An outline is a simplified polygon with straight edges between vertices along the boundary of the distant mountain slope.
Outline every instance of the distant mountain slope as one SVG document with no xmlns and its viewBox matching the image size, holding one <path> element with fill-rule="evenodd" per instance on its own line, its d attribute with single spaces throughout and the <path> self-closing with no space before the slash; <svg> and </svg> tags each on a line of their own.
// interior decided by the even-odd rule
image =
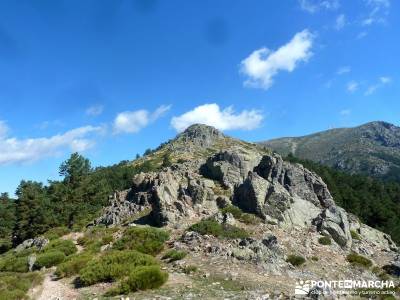
<svg viewBox="0 0 400 300">
<path fill-rule="evenodd" d="M 290 137 L 271 140 L 259 143 L 271 148 L 282 155 L 287 155 L 291 153 L 297 157 L 310 160 L 352 173 L 358 173 L 390 179 L 400 179 L 400 127 L 384 122 L 379 121 L 369 123 L 353 128 L 342 128 L 329 130 L 301 137 Z"/>
</svg>

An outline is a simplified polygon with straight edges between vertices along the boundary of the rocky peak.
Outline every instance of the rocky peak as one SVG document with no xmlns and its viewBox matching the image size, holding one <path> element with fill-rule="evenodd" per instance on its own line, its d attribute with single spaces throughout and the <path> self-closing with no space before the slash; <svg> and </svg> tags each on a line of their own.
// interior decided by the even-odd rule
<svg viewBox="0 0 400 300">
<path fill-rule="evenodd" d="M 182 133 L 177 137 L 184 142 L 190 142 L 198 146 L 204 147 L 208 147 L 213 146 L 214 142 L 225 137 L 224 134 L 214 127 L 202 124 L 195 124 L 190 126 Z"/>
</svg>

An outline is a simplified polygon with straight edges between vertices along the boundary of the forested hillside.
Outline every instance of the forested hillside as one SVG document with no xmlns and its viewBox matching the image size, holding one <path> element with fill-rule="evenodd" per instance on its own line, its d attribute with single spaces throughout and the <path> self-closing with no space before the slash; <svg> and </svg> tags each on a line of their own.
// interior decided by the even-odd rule
<svg viewBox="0 0 400 300">
<path fill-rule="evenodd" d="M 61 165 L 59 171 L 64 180 L 58 181 L 49 181 L 48 185 L 32 181 L 22 181 L 16 191 L 17 199 L 12 199 L 5 193 L 0 196 L 0 253 L 5 251 L 26 239 L 34 237 L 47 231 L 51 228 L 64 226 L 73 229 L 79 229 L 92 220 L 103 206 L 107 203 L 109 195 L 116 190 L 121 190 L 129 188 L 133 175 L 141 171 L 149 171 L 153 168 L 149 163 L 133 166 L 126 161 L 109 167 L 92 168 L 89 160 L 74 152 L 70 158 Z"/>
<path fill-rule="evenodd" d="M 302 160 L 297 158 L 292 155 L 288 155 L 286 160 L 303 164 L 307 168 L 319 174 L 327 185 L 334 198 L 335 202 L 343 208 L 359 217 L 361 221 L 372 227 L 376 228 L 391 235 L 394 240 L 398 243 L 400 242 L 400 183 L 393 181 L 384 181 L 361 175 L 353 175 L 324 166 L 308 160 Z"/>
</svg>

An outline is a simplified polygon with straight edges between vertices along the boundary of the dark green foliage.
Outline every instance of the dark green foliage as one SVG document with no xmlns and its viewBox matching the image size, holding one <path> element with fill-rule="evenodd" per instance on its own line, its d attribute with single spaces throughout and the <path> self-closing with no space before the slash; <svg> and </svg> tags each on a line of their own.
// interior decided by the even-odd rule
<svg viewBox="0 0 400 300">
<path fill-rule="evenodd" d="M 14 242 L 17 244 L 29 238 L 37 236 L 37 235 L 46 231 L 52 227 L 54 217 L 51 212 L 51 204 L 48 198 L 47 199 L 45 189 L 41 183 L 29 181 L 22 181 L 18 188 L 16 193 L 18 197 L 16 204 L 16 223 L 14 231 L 16 238 Z"/>
<path fill-rule="evenodd" d="M 157 288 L 163 285 L 167 281 L 168 277 L 168 273 L 164 272 L 160 270 L 159 266 L 144 266 L 142 267 L 138 267 L 132 270 L 129 274 L 127 278 L 120 283 L 119 287 L 113 289 L 106 293 L 107 297 L 108 296 L 123 294 L 127 294 L 131 292 L 135 292 L 140 290 L 144 290 Z"/>
<path fill-rule="evenodd" d="M 43 279 L 41 274 L 37 272 L 32 272 L 23 274 L 17 273 L 0 273 L 0 300 L 15 300 L 28 299 L 26 294 L 29 289 L 41 283 Z"/>
<path fill-rule="evenodd" d="M 170 167 L 172 165 L 171 156 L 170 158 L 170 153 L 166 153 L 163 155 L 162 162 L 162 167 Z"/>
<path fill-rule="evenodd" d="M 301 160 L 289 155 L 286 159 L 292 162 L 297 162 L 302 164 L 307 168 L 315 172 L 320 175 L 328 187 L 336 203 L 347 211 L 354 214 L 359 217 L 362 222 L 368 225 L 391 235 L 391 236 L 396 243 L 400 242 L 400 182 L 386 182 L 360 175 L 352 175 L 329 168 L 310 161 Z"/>
<path fill-rule="evenodd" d="M 183 259 L 187 254 L 186 252 L 177 250 L 175 249 L 171 249 L 167 251 L 162 258 L 165 259 L 166 259 L 170 262 L 171 262 Z"/>
<path fill-rule="evenodd" d="M 355 231 L 354 230 L 350 230 L 351 235 L 352 239 L 357 240 L 361 240 L 361 236 Z"/>
<path fill-rule="evenodd" d="M 232 239 L 241 238 L 245 238 L 249 236 L 249 235 L 245 230 L 238 227 L 227 224 L 221 224 L 214 220 L 203 220 L 193 225 L 188 229 L 195 231 L 203 235 L 207 234 L 209 235 L 213 235 L 217 237 Z"/>
<path fill-rule="evenodd" d="M 157 265 L 157 261 L 151 256 L 135 251 L 111 251 L 96 259 L 89 262 L 86 267 L 79 272 L 80 276 L 80 281 L 85 285 L 91 285 L 100 282 L 105 282 L 114 281 L 128 275 L 131 270 L 139 266 L 146 266 Z"/>
<path fill-rule="evenodd" d="M 12 246 L 12 231 L 15 225 L 15 201 L 12 199 L 10 199 L 7 193 L 2 193 L 0 196 L 0 254 L 5 252 L 9 250 Z"/>
<path fill-rule="evenodd" d="M 368 268 L 372 266 L 372 261 L 365 257 L 361 255 L 354 253 L 350 253 L 352 254 L 347 255 L 346 260 L 353 265 L 359 266 L 363 267 Z"/>
<path fill-rule="evenodd" d="M 144 156 L 150 155 L 153 151 L 153 150 L 149 148 L 147 149 L 146 149 L 143 155 Z"/>
<path fill-rule="evenodd" d="M 238 207 L 233 205 L 229 205 L 221 209 L 221 212 L 224 213 L 231 213 L 234 217 L 236 219 L 246 224 L 259 224 L 261 221 L 261 219 L 255 215 L 253 214 L 245 213 Z"/>
<path fill-rule="evenodd" d="M 83 253 L 81 254 L 73 255 L 69 257 L 62 263 L 57 266 L 57 269 L 55 273 L 58 277 L 69 277 L 78 274 L 82 269 L 86 267 L 89 262 L 93 259 L 93 255 L 92 255 L 88 253 Z"/>
<path fill-rule="evenodd" d="M 316 256 L 312 256 L 311 259 L 313 261 L 319 261 L 319 258 Z"/>
<path fill-rule="evenodd" d="M 294 266 L 300 266 L 306 262 L 304 261 L 306 261 L 304 257 L 297 255 L 289 255 L 286 260 L 286 261 Z"/>
<path fill-rule="evenodd" d="M 42 267 L 46 267 L 46 268 L 58 265 L 64 261 L 66 257 L 64 253 L 60 251 L 48 251 L 39 255 L 38 255 L 36 260 L 34 266 L 37 269 L 41 269 Z"/>
<path fill-rule="evenodd" d="M 77 249 L 75 245 L 71 240 L 66 240 L 58 239 L 50 242 L 43 250 L 45 252 L 56 251 L 61 252 L 66 256 L 76 253 Z"/>
<path fill-rule="evenodd" d="M 323 245 L 331 245 L 332 243 L 331 238 L 327 236 L 322 236 L 324 237 L 320 237 L 318 240 L 319 243 Z"/>
<path fill-rule="evenodd" d="M 3 195 L 4 200 L 0 200 L 0 248 L 6 249 L 10 246 L 7 240 L 11 240 L 11 236 L 15 236 L 14 245 L 19 244 L 24 240 L 48 232 L 48 237 L 52 239 L 66 232 L 63 228 L 79 230 L 84 227 L 97 216 L 103 206 L 107 204 L 108 195 L 117 190 L 123 190 L 130 187 L 133 176 L 138 172 L 152 170 L 156 168 L 150 161 L 134 167 L 126 161 L 109 167 L 91 169 L 89 160 L 75 153 L 60 166 L 60 174 L 64 176 L 64 181 L 49 181 L 49 186 L 44 186 L 40 183 L 29 181 L 22 181 L 17 191 L 17 200 L 9 200 L 7 195 Z"/>
<path fill-rule="evenodd" d="M 164 243 L 169 239 L 169 235 L 167 231 L 156 228 L 150 227 L 131 227 L 126 230 L 121 238 L 115 242 L 113 248 L 119 250 L 129 249 L 130 250 L 135 250 L 147 254 L 151 255 L 155 255 L 161 252 L 164 248 Z"/>
</svg>

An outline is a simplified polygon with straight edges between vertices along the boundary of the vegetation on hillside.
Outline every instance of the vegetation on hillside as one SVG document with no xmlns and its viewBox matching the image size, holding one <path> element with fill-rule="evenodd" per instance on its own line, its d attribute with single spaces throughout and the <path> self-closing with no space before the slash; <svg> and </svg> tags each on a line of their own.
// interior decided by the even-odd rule
<svg viewBox="0 0 400 300">
<path fill-rule="evenodd" d="M 299 159 L 291 155 L 285 158 L 289 161 L 302 164 L 307 168 L 317 173 L 324 180 L 336 203 L 347 211 L 359 217 L 362 222 L 368 225 L 391 235 L 396 244 L 400 242 L 400 182 L 387 182 L 361 175 L 353 175 L 335 170 L 329 167 L 321 165 L 311 161 Z"/>
<path fill-rule="evenodd" d="M 64 180 L 58 181 L 49 181 L 47 186 L 37 182 L 22 180 L 16 192 L 17 199 L 12 199 L 5 193 L 0 195 L 0 254 L 25 240 L 56 228 L 64 232 L 71 229 L 79 229 L 83 227 L 96 216 L 103 206 L 107 204 L 108 196 L 116 190 L 122 190 L 130 187 L 133 176 L 139 172 L 155 170 L 156 166 L 147 161 L 134 166 L 125 161 L 109 167 L 92 168 L 89 160 L 74 152 L 70 158 L 61 164 L 59 171 Z M 56 237 L 58 233 L 56 232 L 49 237 Z"/>
</svg>

